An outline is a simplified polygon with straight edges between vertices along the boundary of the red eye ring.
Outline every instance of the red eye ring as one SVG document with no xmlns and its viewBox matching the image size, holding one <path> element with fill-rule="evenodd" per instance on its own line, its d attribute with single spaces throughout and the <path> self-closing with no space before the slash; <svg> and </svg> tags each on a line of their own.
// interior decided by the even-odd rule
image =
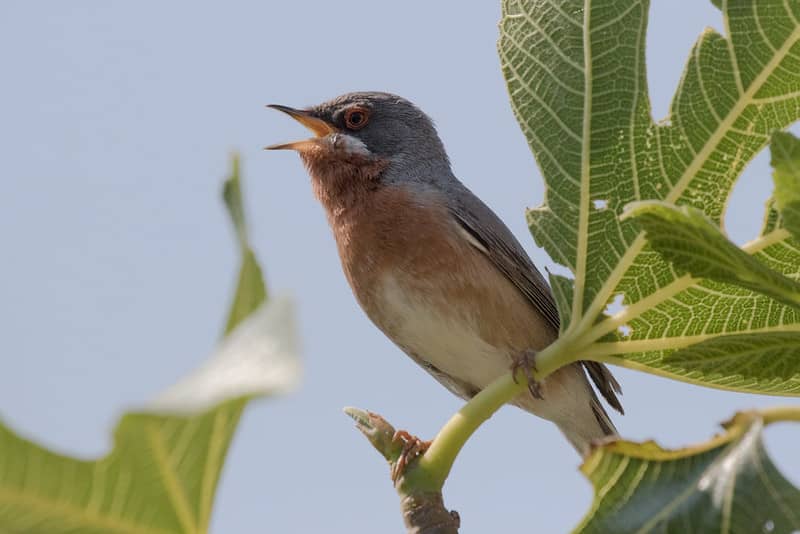
<svg viewBox="0 0 800 534">
<path fill-rule="evenodd" d="M 351 130 L 358 130 L 364 127 L 368 123 L 369 117 L 369 110 L 363 107 L 355 106 L 350 108 L 345 111 L 344 118 L 346 127 Z"/>
</svg>

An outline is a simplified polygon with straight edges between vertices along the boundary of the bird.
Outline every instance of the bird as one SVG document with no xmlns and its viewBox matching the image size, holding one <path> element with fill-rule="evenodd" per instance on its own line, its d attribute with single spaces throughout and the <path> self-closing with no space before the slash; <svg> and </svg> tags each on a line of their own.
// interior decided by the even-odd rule
<svg viewBox="0 0 800 534">
<path fill-rule="evenodd" d="M 456 178 L 432 119 L 407 99 L 385 92 L 351 92 L 306 109 L 273 104 L 267 106 L 285 113 L 314 132 L 311 138 L 268 146 L 269 150 L 295 150 L 310 174 L 314 194 L 323 207 L 336 242 L 344 274 L 359 305 L 372 322 L 404 352 L 453 393 L 467 401 L 500 376 L 524 368 L 530 387 L 510 403 L 556 424 L 578 453 L 584 456 L 595 442 L 616 438 L 618 432 L 588 380 L 614 409 L 622 413 L 620 385 L 606 366 L 597 362 L 577 361 L 559 369 L 540 381 L 535 380 L 535 354 L 558 338 L 560 317 L 550 288 L 515 236 L 491 209 Z M 428 444 L 405 432 L 400 436 L 414 456 L 423 453 Z"/>
</svg>

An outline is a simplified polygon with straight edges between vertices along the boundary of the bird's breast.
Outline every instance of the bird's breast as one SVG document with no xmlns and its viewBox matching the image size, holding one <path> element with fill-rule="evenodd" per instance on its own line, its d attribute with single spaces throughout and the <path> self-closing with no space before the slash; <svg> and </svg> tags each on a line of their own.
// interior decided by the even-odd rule
<svg viewBox="0 0 800 534">
<path fill-rule="evenodd" d="M 512 355 L 507 346 L 492 344 L 482 336 L 479 321 L 479 313 L 475 313 L 474 303 L 452 300 L 435 282 L 410 278 L 405 272 L 387 272 L 381 280 L 375 299 L 375 310 L 369 314 L 375 323 L 401 348 L 435 375 L 441 374 L 454 380 L 456 387 L 449 386 L 462 396 L 468 396 L 468 391 L 476 392 L 486 386 L 490 381 L 508 370 Z"/>
<path fill-rule="evenodd" d="M 485 255 L 468 241 L 446 209 L 435 197 L 425 197 L 396 188 L 374 192 L 369 202 L 360 202 L 357 209 L 333 216 L 329 213 L 345 273 L 359 303 L 373 322 L 402 349 L 436 374 L 432 367 L 459 381 L 479 389 L 508 370 L 512 358 L 520 351 L 547 345 L 554 335 L 518 289 L 497 269 Z"/>
</svg>

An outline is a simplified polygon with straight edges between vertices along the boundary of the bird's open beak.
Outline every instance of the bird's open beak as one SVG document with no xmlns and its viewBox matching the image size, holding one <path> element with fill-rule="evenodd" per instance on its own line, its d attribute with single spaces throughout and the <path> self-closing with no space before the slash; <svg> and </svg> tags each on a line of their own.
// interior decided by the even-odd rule
<svg viewBox="0 0 800 534">
<path fill-rule="evenodd" d="M 336 129 L 325 121 L 312 115 L 309 111 L 296 109 L 287 106 L 271 104 L 266 107 L 281 111 L 287 114 L 311 130 L 317 136 L 314 138 L 292 142 L 267 146 L 265 149 L 270 150 L 279 150 L 283 149 L 300 150 L 306 149 L 316 144 L 318 138 L 323 137 L 336 131 Z"/>
</svg>

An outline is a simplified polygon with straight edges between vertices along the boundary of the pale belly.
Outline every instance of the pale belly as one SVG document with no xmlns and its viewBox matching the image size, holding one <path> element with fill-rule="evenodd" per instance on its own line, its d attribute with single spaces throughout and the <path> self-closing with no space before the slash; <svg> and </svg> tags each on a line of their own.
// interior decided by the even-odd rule
<svg viewBox="0 0 800 534">
<path fill-rule="evenodd" d="M 381 281 L 376 296 L 381 313 L 372 319 L 399 346 L 453 392 L 463 397 L 469 397 L 509 370 L 514 356 L 509 348 L 496 346 L 481 337 L 479 324 L 481 313 L 476 304 L 447 302 L 433 286 L 428 292 L 418 283 L 410 284 L 388 274 Z"/>
<path fill-rule="evenodd" d="M 555 333 L 544 330 L 539 317 L 515 300 L 517 293 L 495 282 L 495 292 L 479 293 L 475 302 L 454 302 L 443 297 L 441 290 L 442 279 L 431 284 L 401 276 L 383 275 L 375 298 L 381 312 L 369 316 L 401 348 L 452 392 L 466 399 L 470 398 L 503 374 L 509 373 L 512 362 L 523 349 L 537 350 L 554 338 Z M 545 400 L 535 399 L 526 391 L 510 402 L 539 416 L 557 423 L 568 435 L 576 448 L 583 451 L 584 441 L 579 437 L 586 433 L 594 438 L 604 435 L 590 406 L 593 394 L 580 365 L 573 364 L 556 371 L 540 383 Z M 505 313 L 498 314 L 498 309 L 506 306 Z"/>
</svg>

